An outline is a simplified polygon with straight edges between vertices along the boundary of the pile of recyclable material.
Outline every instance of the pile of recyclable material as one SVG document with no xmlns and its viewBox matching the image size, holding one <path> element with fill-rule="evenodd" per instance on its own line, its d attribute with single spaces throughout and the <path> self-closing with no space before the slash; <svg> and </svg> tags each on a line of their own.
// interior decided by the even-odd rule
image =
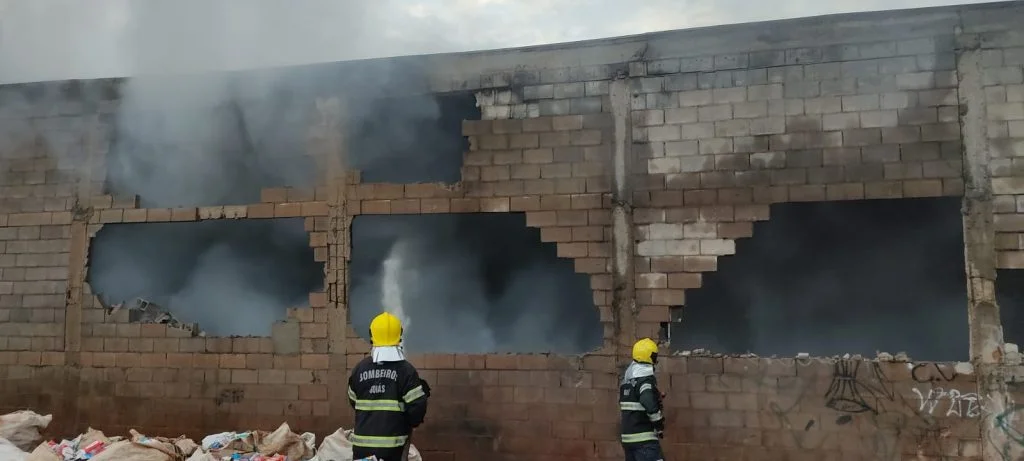
<svg viewBox="0 0 1024 461">
<path fill-rule="evenodd" d="M 132 429 L 127 437 L 109 437 L 101 431 L 90 428 L 85 432 L 71 439 L 43 441 L 42 433 L 52 420 L 52 415 L 42 415 L 25 410 L 0 416 L 0 461 L 355 461 L 352 456 L 351 431 L 340 428 L 325 438 L 317 449 L 315 435 L 311 433 L 295 434 L 286 422 L 272 432 L 262 431 L 226 432 L 208 435 L 198 444 L 184 436 L 173 438 L 147 436 Z M 422 461 L 421 456 L 414 446 L 409 447 L 408 461 Z"/>
</svg>

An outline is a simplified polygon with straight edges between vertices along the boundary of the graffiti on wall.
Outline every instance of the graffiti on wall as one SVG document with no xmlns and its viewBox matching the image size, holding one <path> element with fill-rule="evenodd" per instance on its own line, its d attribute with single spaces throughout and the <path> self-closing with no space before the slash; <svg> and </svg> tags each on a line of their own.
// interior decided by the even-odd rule
<svg viewBox="0 0 1024 461">
<path fill-rule="evenodd" d="M 906 457 L 908 447 L 923 459 L 956 461 L 980 456 L 981 450 L 994 450 L 1004 461 L 1024 461 L 1024 404 L 1017 405 L 1012 398 L 979 392 L 973 376 L 948 364 L 889 363 L 855 359 L 841 360 L 829 364 L 832 373 L 823 373 L 821 361 L 816 359 L 790 359 L 795 363 L 795 375 L 779 376 L 777 363 L 751 370 L 743 378 L 744 383 L 754 382 L 763 389 L 756 391 L 766 397 L 763 406 L 773 420 L 769 427 L 778 428 L 783 438 L 774 447 L 785 449 L 794 447 L 808 451 L 827 451 L 850 445 L 850 436 L 862 441 L 859 445 L 865 460 L 900 461 Z M 721 381 L 715 384 L 733 390 L 740 385 L 721 376 L 708 376 Z M 993 436 L 991 440 L 982 440 L 981 427 L 986 427 Z"/>
<path fill-rule="evenodd" d="M 961 459 L 959 454 L 950 452 L 950 442 L 964 436 L 957 431 L 955 419 L 994 420 L 1006 407 L 1005 403 L 976 393 L 974 383 L 967 381 L 950 366 L 938 364 L 891 364 L 853 359 L 836 361 L 832 366 L 832 373 L 823 375 L 817 371 L 819 364 L 809 360 L 796 360 L 799 379 L 780 379 L 775 390 L 777 396 L 769 400 L 768 408 L 778 423 L 791 435 L 793 444 L 805 450 L 825 450 L 840 443 L 841 431 L 814 430 L 832 424 L 822 424 L 817 418 L 834 418 L 834 426 L 872 427 L 864 447 L 872 460 L 901 460 L 908 445 L 916 446 L 919 455 L 929 454 L 930 459 Z M 803 410 L 813 407 L 815 399 L 832 412 L 812 416 Z M 1008 429 L 1019 427 L 1014 421 L 1004 418 Z M 981 440 L 972 448 L 968 442 L 965 453 L 979 449 Z M 894 380 L 887 375 L 887 369 L 903 377 Z M 1020 461 L 1024 458 L 1005 458 Z"/>
<path fill-rule="evenodd" d="M 955 389 L 944 389 L 940 387 L 935 387 L 923 390 L 916 387 L 911 390 L 916 394 L 919 404 L 917 411 L 922 414 L 950 417 L 957 417 L 976 418 L 993 413 L 992 408 L 999 408 L 1001 405 L 996 397 L 990 396 L 981 397 L 977 392 L 965 392 Z"/>
<path fill-rule="evenodd" d="M 842 360 L 835 363 L 831 382 L 825 396 L 825 406 L 845 415 L 868 412 L 875 414 L 880 413 L 877 407 L 882 400 L 895 400 L 895 394 L 889 381 L 885 376 L 877 362 L 872 362 L 867 364 L 869 379 L 860 379 L 861 365 L 866 362 L 858 361 Z M 837 423 L 842 424 L 838 419 Z"/>
<path fill-rule="evenodd" d="M 1016 404 L 1008 394 L 1004 399 L 989 399 L 989 405 L 986 409 L 982 423 L 989 428 L 988 436 L 985 441 L 988 449 L 998 454 L 1003 461 L 1019 461 L 1024 460 L 1024 433 L 1021 429 L 1022 425 L 1021 416 L 1024 412 L 1024 404 Z"/>
<path fill-rule="evenodd" d="M 920 363 L 911 367 L 911 376 L 913 380 L 919 383 L 951 382 L 959 376 L 959 373 L 952 367 L 935 363 Z"/>
</svg>

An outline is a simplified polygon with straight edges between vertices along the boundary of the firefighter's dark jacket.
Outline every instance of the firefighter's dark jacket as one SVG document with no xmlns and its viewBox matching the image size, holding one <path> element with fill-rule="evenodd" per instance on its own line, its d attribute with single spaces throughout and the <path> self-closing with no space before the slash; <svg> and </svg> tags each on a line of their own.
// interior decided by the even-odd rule
<svg viewBox="0 0 1024 461">
<path fill-rule="evenodd" d="M 653 371 L 652 365 L 633 362 L 626 371 L 620 386 L 619 399 L 621 418 L 621 440 L 623 444 L 641 443 L 653 441 L 657 441 L 659 433 L 664 429 L 664 422 L 661 398 Z"/>
<path fill-rule="evenodd" d="M 354 368 L 349 380 L 348 394 L 349 402 L 355 410 L 355 424 L 352 436 L 353 445 L 374 448 L 388 448 L 404 446 L 413 429 L 422 423 L 426 414 L 430 389 L 428 384 L 420 378 L 415 368 L 406 360 L 375 363 L 368 356 Z"/>
</svg>

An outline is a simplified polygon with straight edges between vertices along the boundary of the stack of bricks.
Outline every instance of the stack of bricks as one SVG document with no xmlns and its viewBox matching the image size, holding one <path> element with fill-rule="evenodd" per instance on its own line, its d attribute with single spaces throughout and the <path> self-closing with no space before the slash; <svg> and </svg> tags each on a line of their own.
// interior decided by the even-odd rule
<svg viewBox="0 0 1024 461">
<path fill-rule="evenodd" d="M 992 176 L 992 189 L 995 196 L 995 220 L 997 249 L 999 253 L 998 264 L 1000 268 L 1013 269 L 1024 269 L 1024 180 L 1020 177 L 1024 170 L 1024 124 L 1024 39 L 1015 34 L 1001 33 L 986 37 L 982 43 L 983 84 L 987 108 L 988 134 L 990 149 L 990 172 Z"/>
</svg>

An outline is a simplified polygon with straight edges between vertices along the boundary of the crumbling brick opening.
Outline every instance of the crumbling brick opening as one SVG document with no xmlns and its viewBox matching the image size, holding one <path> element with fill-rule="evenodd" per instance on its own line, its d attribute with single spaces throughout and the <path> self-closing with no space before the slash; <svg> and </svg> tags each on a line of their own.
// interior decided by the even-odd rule
<svg viewBox="0 0 1024 461">
<path fill-rule="evenodd" d="M 572 354 L 591 351 L 602 345 L 603 329 L 590 287 L 590 276 L 574 272 L 574 260 L 557 258 L 555 244 L 542 242 L 539 229 L 528 227 L 523 213 L 470 213 L 464 214 L 357 216 L 352 225 L 352 257 L 350 267 L 350 320 L 356 331 L 365 338 L 371 317 L 385 309 L 407 319 L 406 348 L 416 353 L 429 352 L 480 353 L 493 352 L 552 352 Z"/>
<path fill-rule="evenodd" d="M 87 281 L 105 308 L 129 308 L 129 320 L 141 322 L 168 322 L 197 323 L 200 330 L 210 336 L 270 336 L 272 325 L 286 317 L 288 307 L 308 307 L 309 293 L 323 289 L 324 263 L 316 262 L 302 218 L 290 218 L 106 225 L 96 233 L 91 246 Z M 173 320 L 160 315 L 169 312 Z"/>
<path fill-rule="evenodd" d="M 345 116 L 349 121 L 344 131 L 349 135 L 347 164 L 360 172 L 362 181 L 370 183 L 428 183 L 432 182 L 455 183 L 460 180 L 464 153 L 469 149 L 469 143 L 462 135 L 462 120 L 480 120 L 480 111 L 471 92 L 437 95 L 415 95 L 365 101 L 348 101 Z"/>
<path fill-rule="evenodd" d="M 673 339 L 673 346 L 680 349 L 707 348 L 716 352 L 794 355 L 801 353 L 824 356 L 854 353 L 873 355 L 878 351 L 905 352 L 920 360 L 968 360 L 966 293 L 960 203 L 958 198 L 908 199 L 776 204 L 772 207 L 770 220 L 756 223 L 752 238 L 738 241 L 736 255 L 720 258 L 717 272 L 705 274 L 702 288 L 688 292 Z"/>
<path fill-rule="evenodd" d="M 314 159 L 305 154 L 312 107 L 309 99 L 296 97 L 280 85 L 254 88 L 241 82 L 217 76 L 167 78 L 159 77 L 134 78 L 126 82 L 106 161 L 106 191 L 116 196 L 138 195 L 142 207 L 176 207 L 230 205 L 258 203 L 261 188 L 292 186 L 312 189 L 316 171 Z"/>
</svg>

